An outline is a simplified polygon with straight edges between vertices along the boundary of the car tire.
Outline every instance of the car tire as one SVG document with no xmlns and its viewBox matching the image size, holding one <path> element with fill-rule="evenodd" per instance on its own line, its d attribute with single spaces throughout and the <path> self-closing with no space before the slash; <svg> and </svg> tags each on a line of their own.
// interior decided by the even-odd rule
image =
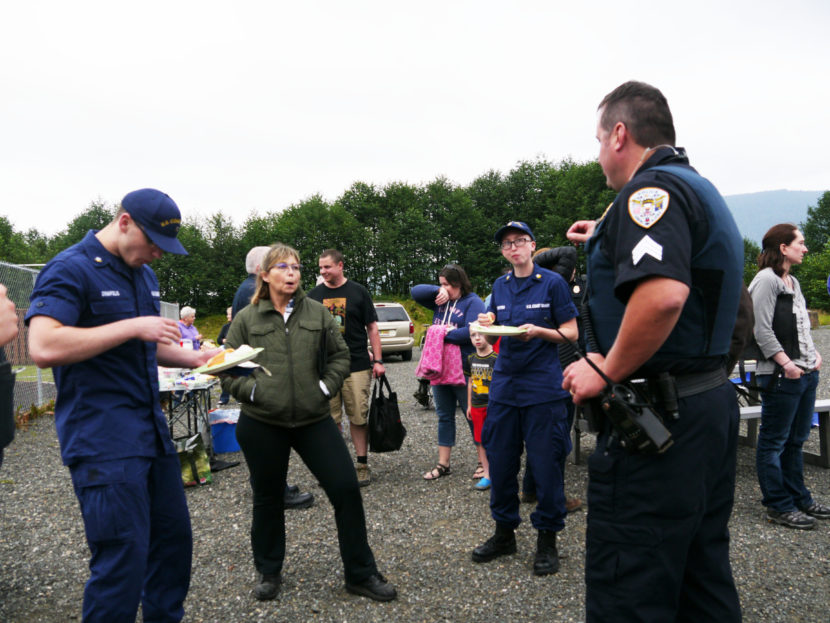
<svg viewBox="0 0 830 623">
<path fill-rule="evenodd" d="M 405 351 L 401 352 L 401 355 L 402 361 L 411 361 L 412 359 L 412 352 L 410 349 L 409 351 Z"/>
</svg>

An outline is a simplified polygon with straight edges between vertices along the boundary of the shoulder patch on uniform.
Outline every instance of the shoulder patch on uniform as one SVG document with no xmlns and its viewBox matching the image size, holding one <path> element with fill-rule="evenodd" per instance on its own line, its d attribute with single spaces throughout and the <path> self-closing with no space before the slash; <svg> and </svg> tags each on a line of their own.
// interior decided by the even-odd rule
<svg viewBox="0 0 830 623">
<path fill-rule="evenodd" d="M 646 187 L 638 190 L 629 197 L 628 206 L 629 215 L 634 222 L 641 227 L 648 229 L 658 221 L 665 213 L 669 205 L 670 197 L 668 192 L 660 188 L 650 187 Z"/>
</svg>

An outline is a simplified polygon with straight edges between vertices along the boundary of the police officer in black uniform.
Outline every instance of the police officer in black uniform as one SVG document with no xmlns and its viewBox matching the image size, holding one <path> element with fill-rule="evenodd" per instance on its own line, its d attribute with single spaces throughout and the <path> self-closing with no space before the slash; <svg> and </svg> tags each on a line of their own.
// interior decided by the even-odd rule
<svg viewBox="0 0 830 623">
<path fill-rule="evenodd" d="M 607 95 L 598 108 L 599 159 L 609 186 L 620 193 L 600 220 L 575 222 L 568 231 L 569 240 L 586 243 L 588 258 L 587 296 L 592 326 L 600 352 L 589 356 L 613 382 L 634 382 L 651 402 L 671 435 L 672 445 L 660 453 L 638 452 L 606 418 L 602 421 L 595 451 L 589 459 L 588 520 L 586 543 L 586 612 L 588 621 L 731 622 L 742 619 L 731 570 L 727 526 L 733 503 L 739 413 L 735 396 L 723 369 L 737 312 L 742 274 L 743 244 L 736 226 L 719 192 L 690 166 L 683 150 L 675 147 L 673 120 L 664 95 L 645 83 L 627 82 Z M 566 368 L 563 385 L 580 405 L 602 393 L 607 383 L 583 359 Z M 636 384 L 636 379 L 651 379 L 651 384 Z"/>
</svg>

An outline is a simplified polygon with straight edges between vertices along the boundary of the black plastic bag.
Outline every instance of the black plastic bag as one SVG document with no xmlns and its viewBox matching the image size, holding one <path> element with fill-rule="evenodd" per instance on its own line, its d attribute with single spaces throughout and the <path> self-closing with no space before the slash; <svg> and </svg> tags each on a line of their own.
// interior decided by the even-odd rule
<svg viewBox="0 0 830 623">
<path fill-rule="evenodd" d="M 374 383 L 369 411 L 368 424 L 369 449 L 373 452 L 388 452 L 400 450 L 406 435 L 406 430 L 401 421 L 396 392 L 392 392 L 391 387 L 385 375 L 381 375 Z M 386 388 L 388 395 L 384 395 L 384 385 Z"/>
</svg>

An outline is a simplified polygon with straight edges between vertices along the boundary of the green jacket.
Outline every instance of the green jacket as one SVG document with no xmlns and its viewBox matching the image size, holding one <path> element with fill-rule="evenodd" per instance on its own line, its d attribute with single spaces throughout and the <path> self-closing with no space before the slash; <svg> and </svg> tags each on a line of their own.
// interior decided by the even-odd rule
<svg viewBox="0 0 830 623">
<path fill-rule="evenodd" d="M 344 379 L 349 374 L 350 360 L 348 348 L 333 317 L 322 304 L 307 297 L 299 288 L 294 298 L 294 308 L 286 324 L 282 314 L 275 310 L 270 300 L 260 300 L 257 304 L 247 306 L 235 316 L 228 333 L 225 344 L 234 349 L 244 344 L 265 349 L 253 360 L 271 372 L 270 377 L 260 368 L 256 368 L 251 376 L 224 378 L 221 386 L 239 401 L 242 413 L 262 422 L 292 428 L 311 424 L 330 416 L 329 399 L 323 392 L 319 385 L 321 379 L 332 397 L 340 390 Z M 318 372 L 322 334 L 326 332 L 327 355 L 322 377 Z"/>
</svg>

